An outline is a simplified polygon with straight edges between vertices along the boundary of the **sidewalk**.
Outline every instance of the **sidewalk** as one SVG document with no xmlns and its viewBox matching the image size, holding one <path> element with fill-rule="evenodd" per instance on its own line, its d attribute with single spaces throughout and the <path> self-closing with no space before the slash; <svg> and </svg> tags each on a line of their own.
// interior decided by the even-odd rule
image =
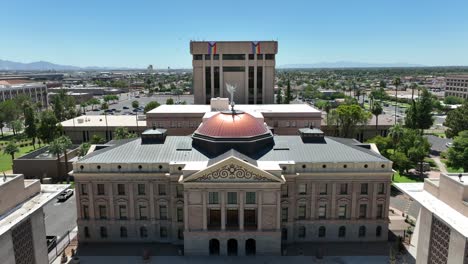
<svg viewBox="0 0 468 264">
<path fill-rule="evenodd" d="M 71 258 L 72 252 L 72 249 L 76 251 L 78 245 L 77 236 L 78 231 L 78 227 L 75 227 L 70 233 L 70 244 L 66 247 L 65 247 L 64 251 L 67 257 L 68 257 L 68 262 Z M 54 264 L 61 264 L 61 257 L 63 252 L 51 263 Z"/>
</svg>

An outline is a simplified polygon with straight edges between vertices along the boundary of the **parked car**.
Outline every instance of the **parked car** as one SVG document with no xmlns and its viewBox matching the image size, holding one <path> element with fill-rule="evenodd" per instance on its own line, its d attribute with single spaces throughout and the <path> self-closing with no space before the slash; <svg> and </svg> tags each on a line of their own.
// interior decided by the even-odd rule
<svg viewBox="0 0 468 264">
<path fill-rule="evenodd" d="M 59 202 L 63 202 L 65 201 L 73 195 L 73 191 L 72 189 L 68 189 L 62 192 L 58 195 L 57 199 Z"/>
<path fill-rule="evenodd" d="M 127 106 L 123 106 L 123 109 L 127 109 L 126 110 L 130 108 Z"/>
</svg>

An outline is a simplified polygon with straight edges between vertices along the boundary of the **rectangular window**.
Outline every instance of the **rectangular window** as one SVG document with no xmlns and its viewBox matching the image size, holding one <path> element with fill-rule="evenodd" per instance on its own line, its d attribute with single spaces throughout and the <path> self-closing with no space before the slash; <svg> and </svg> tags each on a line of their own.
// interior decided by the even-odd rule
<svg viewBox="0 0 468 264">
<path fill-rule="evenodd" d="M 99 205 L 99 213 L 100 219 L 104 219 L 103 220 L 107 219 L 107 215 L 106 206 L 104 205 Z"/>
<path fill-rule="evenodd" d="M 214 97 L 219 97 L 220 95 L 220 67 L 214 67 Z"/>
<path fill-rule="evenodd" d="M 265 60 L 274 60 L 275 58 L 275 54 L 265 54 Z"/>
<path fill-rule="evenodd" d="M 209 204 L 219 204 L 219 193 L 217 192 L 209 192 Z"/>
<path fill-rule="evenodd" d="M 338 209 L 338 218 L 342 219 L 346 219 L 347 211 L 347 206 L 345 205 L 340 205 Z"/>
<path fill-rule="evenodd" d="M 202 60 L 203 58 L 204 57 L 200 54 L 194 54 L 193 56 L 193 60 Z"/>
<path fill-rule="evenodd" d="M 159 195 L 166 195 L 166 185 L 164 184 L 159 184 L 158 187 L 158 191 Z"/>
<path fill-rule="evenodd" d="M 377 213 L 376 217 L 379 219 L 382 219 L 384 217 L 384 213 L 383 204 L 378 204 L 377 207 Z"/>
<path fill-rule="evenodd" d="M 284 197 L 288 197 L 288 186 L 289 185 L 285 184 L 281 186 L 281 196 Z"/>
<path fill-rule="evenodd" d="M 249 60 L 254 60 L 255 58 L 255 54 L 249 54 L 248 56 Z"/>
<path fill-rule="evenodd" d="M 359 218 L 366 218 L 367 214 L 367 205 L 365 204 L 360 204 L 359 211 Z"/>
<path fill-rule="evenodd" d="M 119 205 L 119 218 L 122 220 L 126 220 L 127 218 L 127 212 L 126 205 Z"/>
<path fill-rule="evenodd" d="M 211 95 L 211 67 L 205 67 L 205 92 L 206 104 L 208 104 L 210 103 Z"/>
<path fill-rule="evenodd" d="M 86 238 L 89 238 L 90 237 L 89 228 L 88 227 L 84 227 L 84 233 Z"/>
<path fill-rule="evenodd" d="M 237 209 L 228 209 L 226 213 L 226 226 L 232 228 L 237 228 L 239 225 L 239 213 Z"/>
<path fill-rule="evenodd" d="M 139 216 L 140 220 L 146 220 L 148 219 L 147 206 L 143 205 L 139 205 Z"/>
<path fill-rule="evenodd" d="M 306 218 L 306 205 L 299 205 L 298 210 L 298 219 L 302 220 Z"/>
<path fill-rule="evenodd" d="M 219 60 L 219 54 L 214 54 L 213 56 L 213 60 Z"/>
<path fill-rule="evenodd" d="M 257 60 L 263 60 L 263 54 L 257 54 Z"/>
<path fill-rule="evenodd" d="M 183 222 L 183 209 L 182 207 L 178 207 L 176 212 L 177 214 L 177 221 L 179 222 Z"/>
<path fill-rule="evenodd" d="M 245 67 L 236 67 L 233 66 L 229 67 L 223 67 L 223 72 L 245 72 Z"/>
<path fill-rule="evenodd" d="M 256 193 L 254 192 L 246 192 L 246 204 L 256 204 Z"/>
<path fill-rule="evenodd" d="M 208 214 L 209 219 L 208 224 L 211 229 L 219 229 L 221 226 L 221 211 L 218 209 L 210 209 L 209 212 L 209 216 Z"/>
<path fill-rule="evenodd" d="M 235 192 L 229 192 L 227 193 L 228 197 L 228 204 L 237 204 L 237 193 Z"/>
<path fill-rule="evenodd" d="M 206 60 L 211 60 L 211 54 L 206 54 L 204 55 L 205 59 Z"/>
<path fill-rule="evenodd" d="M 82 207 L 82 211 L 83 219 L 89 219 L 89 209 L 88 205 L 83 205 Z"/>
<path fill-rule="evenodd" d="M 255 85 L 254 78 L 254 67 L 250 66 L 248 72 L 248 96 L 249 104 L 254 104 L 254 83 Z"/>
<path fill-rule="evenodd" d="M 107 238 L 107 231 L 106 227 L 100 227 L 100 234 L 101 238 Z"/>
<path fill-rule="evenodd" d="M 181 185 L 176 185 L 176 197 L 181 198 L 183 197 L 183 186 Z"/>
<path fill-rule="evenodd" d="M 146 195 L 146 190 L 145 186 L 146 188 L 145 184 L 138 184 L 138 195 Z"/>
<path fill-rule="evenodd" d="M 379 183 L 378 186 L 378 194 L 385 194 L 385 184 L 383 183 Z"/>
<path fill-rule="evenodd" d="M 104 184 L 97 184 L 97 189 L 98 195 L 105 195 L 105 191 Z"/>
<path fill-rule="evenodd" d="M 283 222 L 287 222 L 288 220 L 288 208 L 281 208 L 281 218 Z"/>
<path fill-rule="evenodd" d="M 298 189 L 298 193 L 301 195 L 305 195 L 307 192 L 307 184 L 299 184 Z"/>
<path fill-rule="evenodd" d="M 125 195 L 125 185 L 123 184 L 117 184 L 117 189 L 118 195 Z"/>
<path fill-rule="evenodd" d="M 348 184 L 344 183 L 340 184 L 340 194 L 343 195 L 347 194 L 348 192 Z"/>
<path fill-rule="evenodd" d="M 244 212 L 244 225 L 246 229 L 252 228 L 250 229 L 257 228 L 256 217 L 257 216 L 256 211 L 255 209 L 245 209 Z"/>
<path fill-rule="evenodd" d="M 160 219 L 163 220 L 167 220 L 167 207 L 164 205 L 160 205 L 159 208 Z"/>
<path fill-rule="evenodd" d="M 325 219 L 326 217 L 326 205 L 321 205 L 319 206 L 318 215 L 319 219 Z"/>
<path fill-rule="evenodd" d="M 167 233 L 167 228 L 165 227 L 160 227 L 160 237 L 163 238 L 167 238 L 168 234 Z"/>
<path fill-rule="evenodd" d="M 368 185 L 367 183 L 363 183 L 362 185 L 361 183 L 361 194 L 363 195 L 367 195 L 368 193 Z"/>
<path fill-rule="evenodd" d="M 320 187 L 319 194 L 322 195 L 326 195 L 327 193 L 327 184 L 325 183 L 323 183 L 318 186 L 320 186 L 319 189 Z"/>
<path fill-rule="evenodd" d="M 81 187 L 81 195 L 88 195 L 88 185 L 86 184 L 82 184 L 80 185 Z"/>
<path fill-rule="evenodd" d="M 257 104 L 262 104 L 263 102 L 263 67 L 257 67 Z"/>
<path fill-rule="evenodd" d="M 223 60 L 245 60 L 245 54 L 223 54 Z"/>
<path fill-rule="evenodd" d="M 178 238 L 179 240 L 183 240 L 184 236 L 184 234 L 183 236 L 184 232 L 183 229 L 178 229 Z"/>
</svg>

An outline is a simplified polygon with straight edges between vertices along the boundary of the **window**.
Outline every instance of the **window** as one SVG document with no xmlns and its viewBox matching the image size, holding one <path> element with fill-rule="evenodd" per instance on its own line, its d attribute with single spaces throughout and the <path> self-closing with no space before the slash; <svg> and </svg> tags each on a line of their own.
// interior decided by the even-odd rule
<svg viewBox="0 0 468 264">
<path fill-rule="evenodd" d="M 281 239 L 283 240 L 287 240 L 288 235 L 287 228 L 282 228 L 281 233 Z"/>
<path fill-rule="evenodd" d="M 237 204 L 237 193 L 235 192 L 229 192 L 227 193 L 228 197 L 228 204 Z"/>
<path fill-rule="evenodd" d="M 177 216 L 177 221 L 179 222 L 183 222 L 183 209 L 182 207 L 178 207 L 176 212 Z"/>
<path fill-rule="evenodd" d="M 226 212 L 226 226 L 232 228 L 238 228 L 239 224 L 239 213 L 237 209 L 228 209 Z"/>
<path fill-rule="evenodd" d="M 367 183 L 363 183 L 362 185 L 361 183 L 361 194 L 363 195 L 367 195 L 368 193 L 368 185 Z"/>
<path fill-rule="evenodd" d="M 163 238 L 167 238 L 167 228 L 165 227 L 160 227 L 160 237 Z"/>
<path fill-rule="evenodd" d="M 288 185 L 286 184 L 284 185 L 282 185 L 281 188 L 281 196 L 284 197 L 288 197 Z"/>
<path fill-rule="evenodd" d="M 249 54 L 248 57 L 249 60 L 254 60 L 255 58 L 255 54 Z"/>
<path fill-rule="evenodd" d="M 340 205 L 338 209 L 338 218 L 343 219 L 345 219 L 347 215 L 347 205 Z"/>
<path fill-rule="evenodd" d="M 208 222 L 208 226 L 212 229 L 219 229 L 221 226 L 221 211 L 218 209 L 211 209 L 210 208 L 208 218 L 209 216 Z"/>
<path fill-rule="evenodd" d="M 120 237 L 122 238 L 126 238 L 128 236 L 127 232 L 127 228 L 125 227 L 120 227 Z"/>
<path fill-rule="evenodd" d="M 176 185 L 176 197 L 181 198 L 183 197 L 183 186 L 181 185 Z"/>
<path fill-rule="evenodd" d="M 89 228 L 88 227 L 84 227 L 84 235 L 87 239 L 88 238 L 90 237 Z"/>
<path fill-rule="evenodd" d="M 118 195 L 125 195 L 125 185 L 123 184 L 117 184 L 117 189 Z"/>
<path fill-rule="evenodd" d="M 86 184 L 81 184 L 81 195 L 88 195 L 88 185 Z"/>
<path fill-rule="evenodd" d="M 167 218 L 167 207 L 164 205 L 160 205 L 159 207 L 160 219 L 162 220 L 166 220 Z"/>
<path fill-rule="evenodd" d="M 383 204 L 378 204 L 377 207 L 377 213 L 376 217 L 379 219 L 382 219 L 384 217 L 384 213 Z"/>
<path fill-rule="evenodd" d="M 262 104 L 263 102 L 263 67 L 259 67 L 261 66 L 257 67 L 257 104 Z"/>
<path fill-rule="evenodd" d="M 213 60 L 219 60 L 219 54 L 214 54 L 213 56 Z"/>
<path fill-rule="evenodd" d="M 209 192 L 209 204 L 219 204 L 219 193 L 217 192 Z"/>
<path fill-rule="evenodd" d="M 248 98 L 249 104 L 254 104 L 254 67 L 250 66 L 248 69 Z M 254 55 L 252 54 L 251 54 L 252 56 Z"/>
<path fill-rule="evenodd" d="M 245 60 L 245 54 L 223 54 L 223 60 Z"/>
<path fill-rule="evenodd" d="M 349 184 L 343 183 L 341 184 L 340 185 L 340 194 L 342 195 L 347 194 L 348 185 Z"/>
<path fill-rule="evenodd" d="M 343 226 L 342 225 L 339 229 L 338 234 L 339 237 L 345 237 L 346 233 L 346 228 Z"/>
<path fill-rule="evenodd" d="M 319 194 L 322 195 L 326 195 L 327 193 L 327 186 L 329 186 L 325 183 L 321 184 L 320 183 L 319 189 L 320 187 Z"/>
<path fill-rule="evenodd" d="M 89 209 L 88 205 L 83 205 L 82 207 L 82 211 L 83 219 L 89 219 Z"/>
<path fill-rule="evenodd" d="M 360 204 L 359 211 L 359 218 L 366 218 L 367 216 L 367 204 Z"/>
<path fill-rule="evenodd" d="M 137 189 L 138 187 L 138 195 L 146 195 L 146 191 L 145 186 L 146 188 L 145 184 L 138 184 Z"/>
<path fill-rule="evenodd" d="M 263 54 L 257 54 L 257 60 L 263 60 Z"/>
<path fill-rule="evenodd" d="M 275 54 L 265 54 L 265 60 L 274 60 L 275 58 Z"/>
<path fill-rule="evenodd" d="M 298 237 L 301 238 L 305 238 L 306 234 L 306 230 L 304 226 L 300 226 L 298 230 Z"/>
<path fill-rule="evenodd" d="M 205 59 L 206 60 L 211 60 L 211 54 L 206 54 L 204 55 Z"/>
<path fill-rule="evenodd" d="M 306 205 L 299 205 L 298 210 L 298 219 L 305 219 L 306 217 Z"/>
<path fill-rule="evenodd" d="M 104 205 L 99 205 L 99 213 L 100 219 L 105 219 L 103 220 L 107 219 L 107 215 L 106 206 Z"/>
<path fill-rule="evenodd" d="M 140 227 L 140 237 L 142 238 L 146 238 L 148 236 L 147 229 L 146 227 Z"/>
<path fill-rule="evenodd" d="M 148 216 L 147 211 L 147 206 L 145 205 L 139 205 L 139 216 L 140 220 L 147 220 Z"/>
<path fill-rule="evenodd" d="M 101 238 L 107 238 L 107 231 L 106 227 L 100 227 L 100 234 Z"/>
<path fill-rule="evenodd" d="M 206 103 L 208 104 L 210 103 L 211 95 L 211 67 L 205 67 L 205 91 Z"/>
<path fill-rule="evenodd" d="M 256 202 L 256 193 L 254 192 L 246 192 L 246 204 L 255 204 Z"/>
<path fill-rule="evenodd" d="M 97 189 L 98 195 L 105 195 L 105 193 L 104 184 L 97 184 Z"/>
<path fill-rule="evenodd" d="M 245 209 L 244 212 L 244 225 L 246 229 L 253 228 L 257 228 L 256 219 L 257 214 L 255 209 Z"/>
<path fill-rule="evenodd" d="M 229 67 L 223 67 L 223 72 L 245 72 L 245 67 L 236 67 L 233 66 Z"/>
<path fill-rule="evenodd" d="M 183 240 L 184 238 L 184 233 L 183 229 L 178 229 L 178 238 L 179 240 Z"/>
<path fill-rule="evenodd" d="M 379 183 L 378 186 L 378 194 L 385 194 L 385 184 L 383 183 Z"/>
<path fill-rule="evenodd" d="M 359 229 L 359 237 L 365 237 L 366 233 L 366 227 L 364 226 L 360 226 Z"/>
<path fill-rule="evenodd" d="M 193 60 L 202 60 L 203 58 L 204 57 L 200 54 L 194 54 L 193 56 Z"/>
<path fill-rule="evenodd" d="M 219 97 L 220 95 L 220 67 L 214 67 L 214 97 Z"/>
<path fill-rule="evenodd" d="M 281 219 L 283 222 L 287 222 L 288 220 L 288 208 L 282 208 L 281 211 Z"/>
<path fill-rule="evenodd" d="M 324 226 L 320 226 L 322 227 L 319 227 L 318 236 L 321 237 L 325 237 L 326 235 L 326 228 Z"/>
<path fill-rule="evenodd" d="M 326 205 L 323 204 L 319 206 L 318 215 L 319 219 L 325 219 L 326 217 Z"/>
<path fill-rule="evenodd" d="M 307 191 L 307 184 L 299 184 L 298 189 L 298 193 L 301 195 L 305 195 Z"/>
<path fill-rule="evenodd" d="M 376 229 L 376 237 L 380 237 L 382 233 L 382 227 L 381 226 L 377 226 Z"/>
<path fill-rule="evenodd" d="M 158 187 L 158 194 L 161 195 L 166 195 L 166 185 L 164 184 L 159 184 Z"/>
<path fill-rule="evenodd" d="M 119 218 L 122 220 L 126 220 L 127 218 L 127 214 L 126 205 L 119 205 Z"/>
</svg>

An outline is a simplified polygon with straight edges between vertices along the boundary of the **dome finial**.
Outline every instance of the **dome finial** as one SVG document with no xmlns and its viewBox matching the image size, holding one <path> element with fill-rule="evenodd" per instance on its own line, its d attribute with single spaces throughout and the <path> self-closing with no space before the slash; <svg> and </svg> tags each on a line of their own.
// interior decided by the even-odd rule
<svg viewBox="0 0 468 264">
<path fill-rule="evenodd" d="M 234 99 L 234 94 L 236 90 L 236 86 L 226 83 L 226 88 L 229 93 L 231 98 L 230 97 L 231 110 L 234 114 L 235 111 L 234 110 L 234 104 L 235 106 Z"/>
</svg>

